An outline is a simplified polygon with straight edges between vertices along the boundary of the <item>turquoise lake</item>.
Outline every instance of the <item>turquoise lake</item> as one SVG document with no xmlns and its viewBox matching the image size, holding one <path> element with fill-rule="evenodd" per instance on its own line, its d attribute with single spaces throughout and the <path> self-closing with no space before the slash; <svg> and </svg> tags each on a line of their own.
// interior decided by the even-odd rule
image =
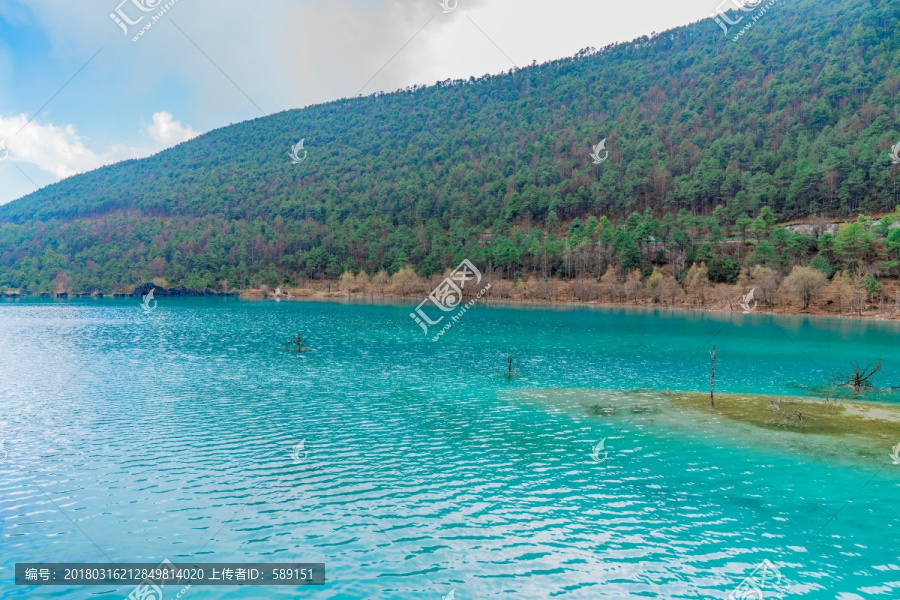
<svg viewBox="0 0 900 600">
<path fill-rule="evenodd" d="M 327 583 L 318 587 L 191 587 L 180 598 L 478 599 L 567 598 L 724 598 L 765 559 L 776 565 L 789 588 L 783 598 L 900 599 L 900 468 L 889 455 L 900 434 L 884 441 L 883 456 L 858 456 L 826 439 L 796 444 L 741 425 L 673 414 L 658 397 L 665 390 L 709 390 L 709 348 L 717 346 L 716 391 L 803 395 L 854 361 L 885 361 L 873 400 L 900 403 L 900 326 L 886 322 L 752 315 L 576 308 L 475 306 L 435 343 L 409 317 L 411 306 L 329 302 L 252 302 L 235 299 L 159 300 L 158 309 L 146 315 L 135 300 L 87 300 L 0 302 L 0 598 L 126 598 L 132 586 L 50 587 L 14 586 L 13 571 L 16 562 L 325 562 Z M 313 351 L 299 355 L 283 348 L 300 331 Z M 513 351 L 520 377 L 499 377 Z M 588 413 L 592 402 L 615 408 L 607 417 Z"/>
</svg>

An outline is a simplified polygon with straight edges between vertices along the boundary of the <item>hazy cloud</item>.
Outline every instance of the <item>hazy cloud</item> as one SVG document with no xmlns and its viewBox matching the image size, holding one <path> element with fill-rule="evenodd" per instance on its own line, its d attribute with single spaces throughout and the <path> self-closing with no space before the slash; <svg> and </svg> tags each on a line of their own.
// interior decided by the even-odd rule
<svg viewBox="0 0 900 600">
<path fill-rule="evenodd" d="M 151 138 L 157 142 L 168 146 L 180 143 L 192 139 L 200 134 L 195 131 L 189 126 L 184 126 L 178 121 L 173 120 L 173 116 L 167 112 L 164 111 L 153 114 L 153 124 L 147 127 L 146 131 Z"/>
<path fill-rule="evenodd" d="M 184 126 L 166 111 L 154 113 L 153 124 L 145 127 L 145 133 L 156 143 L 143 145 L 139 147 L 117 144 L 99 151 L 91 149 L 74 125 L 57 125 L 36 120 L 29 123 L 25 114 L 7 117 L 0 115 L 0 140 L 5 140 L 9 163 L 34 166 L 58 179 L 89 171 L 119 161 L 147 156 L 164 148 L 190 139 L 199 135 L 189 126 Z"/>
<path fill-rule="evenodd" d="M 99 155 L 86 147 L 73 125 L 59 126 L 34 122 L 26 125 L 28 118 L 25 114 L 10 117 L 0 116 L 0 139 L 5 139 L 10 162 L 27 163 L 35 165 L 44 171 L 60 179 L 91 170 L 114 161 L 133 157 L 134 153 L 120 146 Z"/>
</svg>

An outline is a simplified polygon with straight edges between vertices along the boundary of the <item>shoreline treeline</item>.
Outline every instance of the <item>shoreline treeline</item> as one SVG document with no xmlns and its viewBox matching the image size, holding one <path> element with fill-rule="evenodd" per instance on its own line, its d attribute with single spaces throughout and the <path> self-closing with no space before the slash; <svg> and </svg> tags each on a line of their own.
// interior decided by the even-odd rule
<svg viewBox="0 0 900 600">
<path fill-rule="evenodd" d="M 871 305 L 894 307 L 900 300 L 900 211 L 875 219 L 865 216 L 839 225 L 817 217 L 797 226 L 776 226 L 773 212 L 764 207 L 755 218 L 730 216 L 718 208 L 711 217 L 696 217 L 685 211 L 658 219 L 649 212 L 633 213 L 618 226 L 605 217 L 573 220 L 566 229 L 551 234 L 541 230 L 519 231 L 509 237 L 493 236 L 489 244 L 479 244 L 467 255 L 493 284 L 489 297 L 502 300 L 597 302 L 709 308 L 738 306 L 742 295 L 754 288 L 755 301 L 768 308 L 821 309 L 842 314 L 852 311 L 861 314 Z M 287 277 L 272 269 L 252 277 L 232 268 L 211 281 L 188 276 L 199 287 L 227 290 L 299 288 L 312 292 L 411 297 L 427 293 L 443 276 L 441 271 L 430 273 L 406 263 L 393 272 L 383 269 L 370 273 L 363 269 L 346 269 L 337 278 L 299 271 Z M 53 293 L 133 293 L 134 281 L 107 290 L 79 272 L 79 282 L 62 270 L 42 269 L 34 274 L 57 273 L 54 278 L 16 287 L 0 286 L 0 291 L 14 290 L 24 294 Z M 169 271 L 179 272 L 178 266 L 158 261 L 150 268 L 154 285 L 163 288 L 170 286 Z M 143 280 L 141 273 L 133 272 L 136 279 Z"/>
</svg>

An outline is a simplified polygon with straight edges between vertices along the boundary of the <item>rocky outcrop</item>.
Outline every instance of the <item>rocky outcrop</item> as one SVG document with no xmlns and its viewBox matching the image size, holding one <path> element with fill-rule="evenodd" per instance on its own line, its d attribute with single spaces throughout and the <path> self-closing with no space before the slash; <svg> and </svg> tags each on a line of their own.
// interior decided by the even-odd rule
<svg viewBox="0 0 900 600">
<path fill-rule="evenodd" d="M 142 297 L 148 294 L 152 289 L 154 292 L 154 296 L 167 296 L 167 290 L 153 283 L 142 283 L 134 288 L 131 296 L 138 297 Z"/>
<path fill-rule="evenodd" d="M 183 285 L 173 286 L 174 287 L 169 288 L 168 293 L 169 296 L 176 297 L 190 296 L 193 295 L 190 290 Z"/>
<path fill-rule="evenodd" d="M 133 289 L 132 297 L 142 297 L 149 293 L 151 289 L 154 290 L 154 297 L 166 296 L 171 297 L 192 297 L 215 296 L 238 296 L 238 292 L 217 292 L 205 287 L 202 291 L 188 289 L 183 285 L 179 285 L 166 289 L 151 283 L 143 283 Z"/>
<path fill-rule="evenodd" d="M 841 223 L 829 223 L 825 224 L 806 224 L 790 225 L 785 227 L 788 231 L 808 236 L 818 236 L 824 233 L 829 233 L 833 234 L 837 233 Z"/>
<path fill-rule="evenodd" d="M 120 292 L 109 295 L 114 298 L 141 298 L 147 295 L 152 289 L 155 298 L 166 297 L 198 297 L 211 296 L 228 297 L 239 296 L 239 292 L 217 292 L 207 288 L 200 290 L 192 290 L 183 285 L 174 286 L 168 289 L 150 282 L 146 282 L 134 287 L 132 293 Z M 30 295 L 36 295 L 44 299 L 55 298 L 63 299 L 74 298 L 103 298 L 107 296 L 102 292 L 96 290 L 92 292 L 66 292 L 55 294 L 44 292 L 28 294 L 15 291 L 0 292 L 0 297 L 13 298 L 26 297 Z"/>
<path fill-rule="evenodd" d="M 833 222 L 831 223 L 808 223 L 789 225 L 785 227 L 788 231 L 809 236 L 819 236 L 824 233 L 837 234 L 839 228 L 846 222 Z M 900 228 L 900 221 L 896 221 L 890 225 L 890 229 Z M 880 225 L 881 219 L 871 221 L 870 227 Z"/>
</svg>

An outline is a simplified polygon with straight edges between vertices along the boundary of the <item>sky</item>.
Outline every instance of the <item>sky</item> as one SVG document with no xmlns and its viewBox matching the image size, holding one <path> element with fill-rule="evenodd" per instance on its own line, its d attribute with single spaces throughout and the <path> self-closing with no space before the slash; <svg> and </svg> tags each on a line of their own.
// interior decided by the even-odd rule
<svg viewBox="0 0 900 600">
<path fill-rule="evenodd" d="M 265 0 L 250 4 L 241 0 L 26 0 L 0 0 L 0 205 L 62 179 L 118 161 L 150 155 L 214 129 L 273 113 L 352 96 L 499 72 L 572 55 L 584 47 L 601 47 L 698 21 L 716 12 L 721 0 L 481 0 Z"/>
</svg>

